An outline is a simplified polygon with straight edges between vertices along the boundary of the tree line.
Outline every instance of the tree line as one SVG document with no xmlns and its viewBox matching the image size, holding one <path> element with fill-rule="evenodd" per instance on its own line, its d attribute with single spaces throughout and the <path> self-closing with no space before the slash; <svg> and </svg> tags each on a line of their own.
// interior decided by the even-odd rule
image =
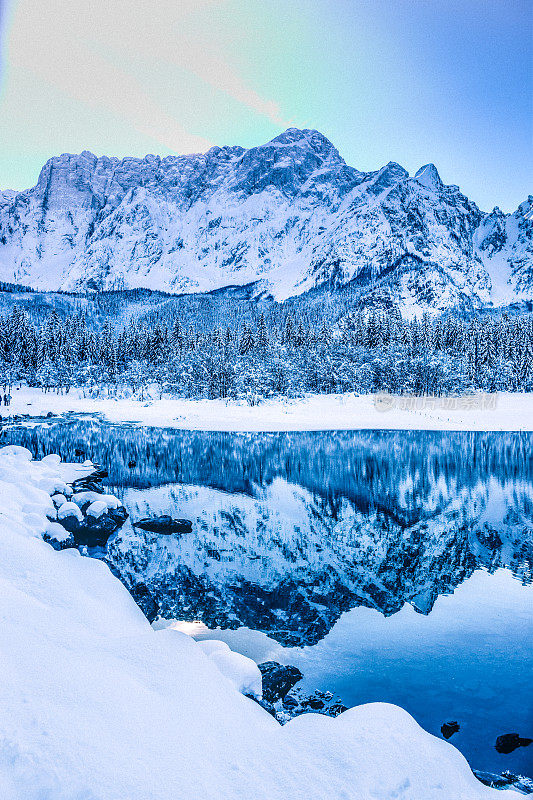
<svg viewBox="0 0 533 800">
<path fill-rule="evenodd" d="M 35 321 L 18 306 L 0 319 L 0 383 L 5 386 L 20 382 L 46 389 L 68 390 L 73 385 L 143 394 L 151 384 L 158 392 L 193 398 L 258 398 L 281 395 L 296 396 L 306 393 L 354 392 L 363 393 L 383 391 L 399 394 L 456 394 L 474 390 L 495 391 L 533 391 L 533 319 L 530 315 L 463 318 L 450 314 L 433 318 L 403 320 L 398 310 L 348 313 L 334 322 L 293 315 L 290 310 L 258 312 L 254 318 L 233 316 L 228 325 L 206 326 L 201 319 L 183 319 L 172 313 L 133 318 L 120 326 L 108 319 L 98 328 L 82 313 L 61 317 L 53 310 L 44 320 Z"/>
</svg>

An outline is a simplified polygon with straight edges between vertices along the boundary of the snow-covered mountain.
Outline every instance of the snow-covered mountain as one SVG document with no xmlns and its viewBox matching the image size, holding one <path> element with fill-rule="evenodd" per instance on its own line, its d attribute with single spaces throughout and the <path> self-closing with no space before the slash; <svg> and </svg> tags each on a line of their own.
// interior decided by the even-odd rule
<svg viewBox="0 0 533 800">
<path fill-rule="evenodd" d="M 317 131 L 290 129 L 266 144 L 246 150 L 240 147 L 212 147 L 207 153 L 162 158 L 150 155 L 142 159 L 97 157 L 88 152 L 51 158 L 42 169 L 37 185 L 26 192 L 0 192 L 0 279 L 44 289 L 149 287 L 176 292 L 204 292 L 231 285 L 256 284 L 256 290 L 283 299 L 321 285 L 340 285 L 351 282 L 368 303 L 398 302 L 404 309 L 442 309 L 466 303 L 475 307 L 533 298 L 533 195 L 514 214 L 504 215 L 498 208 L 486 215 L 455 186 L 444 186 L 434 165 L 425 165 L 412 177 L 398 164 L 391 162 L 376 172 L 361 172 L 347 165 L 329 140 Z"/>
</svg>

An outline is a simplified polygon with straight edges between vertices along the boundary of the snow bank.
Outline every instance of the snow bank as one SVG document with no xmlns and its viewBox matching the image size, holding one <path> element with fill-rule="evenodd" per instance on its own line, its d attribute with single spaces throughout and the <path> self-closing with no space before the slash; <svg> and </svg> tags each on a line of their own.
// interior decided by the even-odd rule
<svg viewBox="0 0 533 800">
<path fill-rule="evenodd" d="M 77 519 L 79 523 L 83 521 L 83 515 L 79 507 L 75 503 L 67 501 L 60 506 L 57 511 L 57 519 L 65 519 L 69 517 L 73 517 Z"/>
<path fill-rule="evenodd" d="M 257 665 L 252 659 L 232 651 L 224 641 L 205 641 L 197 643 L 203 652 L 210 657 L 222 674 L 229 679 L 240 693 L 262 699 L 262 678 L 261 673 Z"/>
<path fill-rule="evenodd" d="M 67 395 L 45 394 L 39 389 L 24 387 L 13 391 L 13 399 L 9 410 L 11 414 L 28 414 L 32 416 L 44 416 L 49 412 L 100 413 L 111 422 L 136 422 L 144 425 L 193 430 L 264 431 L 382 429 L 437 430 L 485 430 L 494 431 L 533 430 L 533 393 L 500 393 L 488 403 L 489 407 L 474 404 L 469 408 L 446 408 L 442 406 L 405 408 L 400 400 L 390 408 L 373 395 L 358 396 L 353 394 L 323 395 L 311 395 L 298 400 L 278 399 L 265 401 L 253 407 L 242 401 L 210 400 L 189 400 L 166 397 L 148 402 L 131 399 L 85 398 L 81 390 L 73 390 Z"/>
<path fill-rule="evenodd" d="M 102 500 L 97 500 L 89 505 L 86 511 L 87 516 L 97 519 L 101 517 L 107 511 L 108 507 L 106 502 Z"/>
<path fill-rule="evenodd" d="M 116 509 L 121 506 L 120 500 L 112 495 L 106 494 L 102 494 L 92 491 L 75 492 L 72 496 L 72 502 L 79 506 L 81 508 L 85 505 L 91 506 L 98 502 L 103 504 L 103 510 Z"/>
<path fill-rule="evenodd" d="M 476 780 L 463 757 L 453 746 L 424 732 L 405 711 L 391 705 L 373 704 L 356 708 L 334 719 L 311 714 L 296 719 L 281 728 L 274 719 L 235 688 L 258 691 L 257 674 L 228 649 L 197 645 L 189 636 L 171 629 L 153 630 L 127 592 L 102 562 L 81 557 L 76 550 L 55 551 L 40 538 L 51 524 L 46 515 L 56 513 L 49 492 L 41 487 L 62 485 L 91 472 L 90 465 L 63 464 L 51 459 L 35 463 L 22 447 L 0 449 L 0 796 L 5 800 L 233 800 L 362 800 L 396 798 L 403 800 L 500 800 L 517 794 L 489 789 Z"/>
</svg>

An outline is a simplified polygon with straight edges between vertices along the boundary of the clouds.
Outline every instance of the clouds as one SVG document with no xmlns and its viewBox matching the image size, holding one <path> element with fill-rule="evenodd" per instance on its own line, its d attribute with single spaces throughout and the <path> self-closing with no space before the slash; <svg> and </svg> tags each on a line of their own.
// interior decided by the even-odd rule
<svg viewBox="0 0 533 800">
<path fill-rule="evenodd" d="M 45 160 L 56 153 L 90 150 L 98 154 L 141 156 L 206 150 L 211 144 L 253 146 L 267 141 L 289 125 L 317 128 L 327 135 L 350 164 L 366 171 L 395 159 L 412 173 L 429 160 L 437 164 L 444 180 L 455 182 L 484 209 L 497 205 L 512 211 L 531 189 L 531 73 L 530 4 L 527 0 L 430 0 L 199 0 L 0 0 L 0 24 L 4 25 L 0 91 L 0 187 L 28 188 Z"/>
<path fill-rule="evenodd" d="M 211 16 L 215 11 L 224 9 L 224 0 L 91 0 L 51 0 L 39 5 L 38 14 L 34 0 L 17 0 L 8 39 L 8 59 L 10 75 L 17 71 L 33 73 L 35 78 L 89 109 L 93 114 L 108 113 L 121 116 L 123 122 L 162 148 L 177 152 L 203 151 L 213 143 L 203 134 L 205 116 L 210 112 L 209 95 L 221 94 L 279 127 L 284 124 L 279 106 L 272 99 L 261 96 L 230 63 L 220 43 L 224 38 Z M 165 89 L 169 81 L 173 82 L 170 92 Z"/>
</svg>

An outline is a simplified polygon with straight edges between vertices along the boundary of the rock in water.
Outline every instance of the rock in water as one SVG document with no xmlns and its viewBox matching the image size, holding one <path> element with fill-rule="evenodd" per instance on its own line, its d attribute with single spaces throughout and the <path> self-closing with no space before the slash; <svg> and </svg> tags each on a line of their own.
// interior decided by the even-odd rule
<svg viewBox="0 0 533 800">
<path fill-rule="evenodd" d="M 528 795 L 533 794 L 533 780 L 525 776 L 517 775 L 508 771 L 498 774 L 489 773 L 477 770 L 473 770 L 475 776 L 484 784 L 493 788 L 499 789 L 512 788 L 522 795 Z"/>
<path fill-rule="evenodd" d="M 330 692 L 317 690 L 311 694 L 307 694 L 294 686 L 303 678 L 303 674 L 297 667 L 289 665 L 283 665 L 277 662 L 272 661 L 257 664 L 262 675 L 262 700 L 254 698 L 259 704 L 282 724 L 299 715 L 312 712 L 334 717 L 346 710 L 346 706 Z"/>
<path fill-rule="evenodd" d="M 315 690 L 312 694 L 309 695 L 295 687 L 280 701 L 275 706 L 275 715 L 279 722 L 283 724 L 295 717 L 305 713 L 317 713 L 328 716 L 335 717 L 347 710 L 347 707 L 342 703 L 340 699 L 328 691 Z"/>
<path fill-rule="evenodd" d="M 58 518 L 58 522 L 70 533 L 76 546 L 84 545 L 89 547 L 104 546 L 111 535 L 122 526 L 129 515 L 124 507 L 119 507 L 115 509 L 110 509 L 96 517 L 89 515 L 84 515 L 81 520 L 72 514 L 62 518 Z"/>
<path fill-rule="evenodd" d="M 144 518 L 136 522 L 132 523 L 134 527 L 156 533 L 168 535 L 172 533 L 181 533 L 183 534 L 192 532 L 192 521 L 184 519 L 175 519 L 167 515 L 160 515 L 162 516 L 151 518 Z"/>
<path fill-rule="evenodd" d="M 441 727 L 441 732 L 445 739 L 449 739 L 452 735 L 460 730 L 460 726 L 457 721 L 450 721 L 444 723 Z"/>
<path fill-rule="evenodd" d="M 302 679 L 303 675 L 297 667 L 284 665 L 271 661 L 273 662 L 265 662 L 258 665 L 262 675 L 262 680 L 263 700 L 268 703 L 273 704 L 279 700 L 284 698 L 293 686 Z"/>
<path fill-rule="evenodd" d="M 533 741 L 533 739 L 520 737 L 518 733 L 509 733 L 497 737 L 495 745 L 495 749 L 500 753 L 505 754 L 509 754 L 519 747 L 528 747 Z"/>
<path fill-rule="evenodd" d="M 120 505 L 118 499 L 102 493 L 101 480 L 109 475 L 106 470 L 96 467 L 89 476 L 74 481 L 72 485 L 73 500 L 59 504 L 62 496 L 57 494 L 58 499 L 57 522 L 70 533 L 71 537 L 61 542 L 61 549 L 72 546 L 86 546 L 90 547 L 105 546 L 110 536 L 120 528 L 128 517 L 126 509 Z"/>
</svg>

